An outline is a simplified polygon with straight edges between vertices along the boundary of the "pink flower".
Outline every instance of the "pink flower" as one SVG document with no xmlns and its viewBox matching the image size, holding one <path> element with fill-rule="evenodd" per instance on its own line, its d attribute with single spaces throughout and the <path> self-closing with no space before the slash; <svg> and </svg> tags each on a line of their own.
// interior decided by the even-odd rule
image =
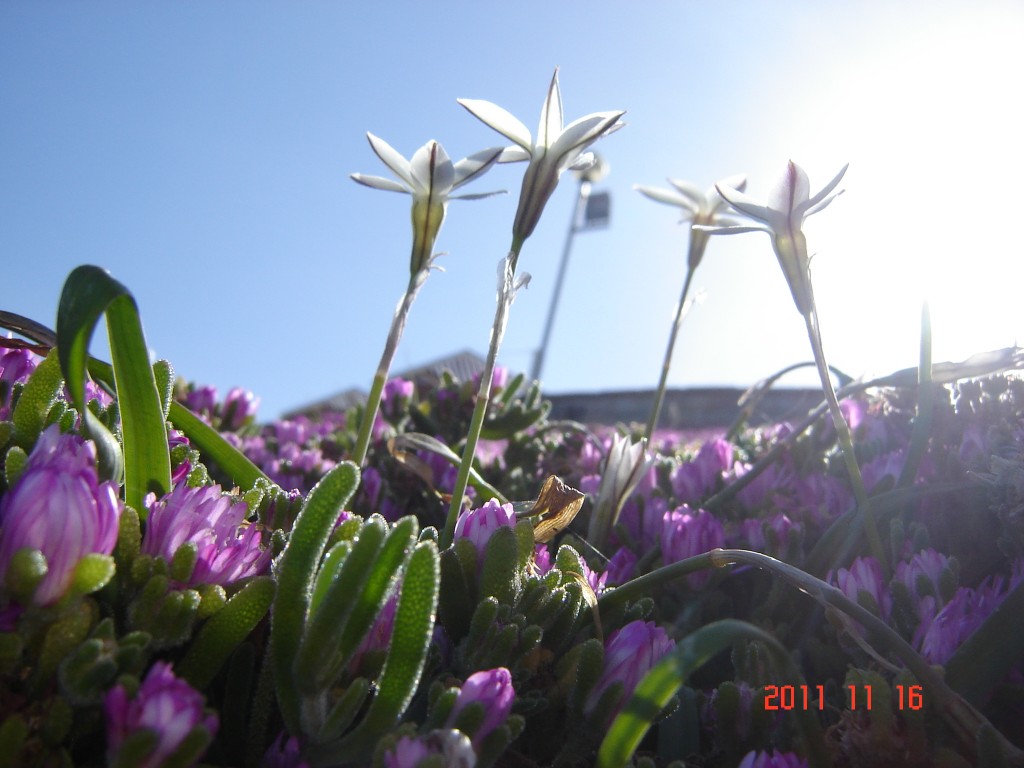
<svg viewBox="0 0 1024 768">
<path fill-rule="evenodd" d="M 151 505 L 142 544 L 142 552 L 170 562 L 180 547 L 187 544 L 195 545 L 197 552 L 196 565 L 186 585 L 215 584 L 226 586 L 241 579 L 263 574 L 269 565 L 271 554 L 269 548 L 261 548 L 262 533 L 259 526 L 245 523 L 248 509 L 245 503 L 223 493 L 218 485 L 195 488 L 179 485 L 169 494 Z"/>
<path fill-rule="evenodd" d="M 914 555 L 909 562 L 903 561 L 896 564 L 894 578 L 906 586 L 917 605 L 923 597 L 930 595 L 941 601 L 941 593 L 940 582 L 942 574 L 950 565 L 950 557 L 931 549 L 925 549 Z"/>
<path fill-rule="evenodd" d="M 187 738 L 198 729 L 205 729 L 209 741 L 218 730 L 217 714 L 205 712 L 203 695 L 172 674 L 170 664 L 158 662 L 153 665 L 134 697 L 130 699 L 124 687 L 118 684 L 107 693 L 104 704 L 107 724 L 108 763 L 116 766 L 119 750 L 136 734 L 147 731 L 155 735 L 157 740 L 151 752 L 139 762 L 132 762 L 138 768 L 157 768 L 175 760 L 174 765 L 194 765 L 202 753 L 187 756 L 178 753 Z M 192 757 L 187 763 L 180 761 Z"/>
<path fill-rule="evenodd" d="M 677 510 L 664 514 L 661 544 L 663 563 L 668 564 L 683 560 L 724 546 L 725 542 L 724 530 L 721 524 L 712 514 L 702 509 L 695 511 L 684 505 Z M 707 584 L 711 576 L 709 572 L 693 573 L 687 577 L 691 588 L 701 588 Z"/>
<path fill-rule="evenodd" d="M 36 366 L 36 360 L 32 353 L 24 349 L 9 349 L 0 348 L 0 420 L 7 420 L 10 416 L 10 403 L 12 391 L 15 384 L 24 384 Z"/>
<path fill-rule="evenodd" d="M 775 752 L 774 754 L 767 752 L 758 752 L 750 751 L 741 761 L 738 768 L 806 768 L 808 762 L 794 753 Z"/>
<path fill-rule="evenodd" d="M 236 431 L 254 419 L 261 399 L 255 396 L 252 392 L 236 386 L 228 392 L 223 405 L 221 420 L 221 429 Z"/>
<path fill-rule="evenodd" d="M 446 766 L 466 766 L 470 768 L 476 764 L 476 757 L 469 739 L 459 731 L 452 729 L 443 730 L 439 729 L 419 737 L 404 737 L 398 740 L 394 748 L 384 754 L 384 768 L 416 768 L 424 758 L 434 755 L 442 755 L 442 761 L 438 764 Z"/>
<path fill-rule="evenodd" d="M 494 669 L 475 673 L 466 679 L 450 712 L 447 722 L 447 727 L 453 727 L 460 712 L 471 704 L 478 704 L 484 709 L 484 719 L 472 737 L 473 745 L 478 748 L 485 738 L 508 719 L 515 697 L 515 691 L 512 685 L 511 674 L 507 668 L 501 667 Z"/>
<path fill-rule="evenodd" d="M 622 693 L 613 711 L 612 718 L 619 711 L 631 695 L 642 678 L 663 657 L 674 649 L 675 645 L 662 628 L 653 623 L 636 620 L 611 633 L 605 643 L 605 660 L 604 671 L 595 686 L 588 695 L 583 711 L 589 715 L 597 705 L 605 691 L 616 683 L 622 683 Z"/>
<path fill-rule="evenodd" d="M 887 585 L 883 583 L 882 572 L 879 564 L 871 555 L 855 559 L 849 569 L 840 569 L 836 574 L 830 574 L 829 581 L 835 583 L 838 587 L 849 599 L 866 607 L 884 620 L 888 620 L 892 606 L 892 598 Z"/>
<path fill-rule="evenodd" d="M 493 499 L 486 502 L 482 507 L 461 513 L 456 523 L 454 534 L 455 538 L 466 538 L 473 542 L 480 557 L 482 558 L 488 541 L 495 531 L 502 527 L 515 527 L 515 514 L 511 504 L 500 505 Z"/>
<path fill-rule="evenodd" d="M 43 432 L 29 456 L 21 476 L 0 502 L 0 572 L 6 574 L 13 555 L 21 549 L 38 549 L 46 557 L 48 570 L 32 595 L 32 602 L 43 606 L 55 603 L 66 594 L 71 584 L 75 567 L 84 556 L 93 553 L 111 555 L 116 543 L 122 504 L 112 482 L 98 483 L 95 445 L 74 434 L 61 434 L 58 425 L 52 425 Z"/>
<path fill-rule="evenodd" d="M 263 768 L 310 768 L 309 763 L 302 759 L 300 741 L 295 737 L 288 737 L 286 732 L 281 732 L 265 753 L 261 764 Z"/>
<path fill-rule="evenodd" d="M 691 461 L 682 463 L 672 472 L 671 479 L 673 490 L 678 501 L 695 504 L 703 500 L 710 492 L 714 491 L 726 472 L 733 465 L 733 449 L 731 444 L 722 439 L 713 439 L 703 444 L 696 457 Z"/>
</svg>

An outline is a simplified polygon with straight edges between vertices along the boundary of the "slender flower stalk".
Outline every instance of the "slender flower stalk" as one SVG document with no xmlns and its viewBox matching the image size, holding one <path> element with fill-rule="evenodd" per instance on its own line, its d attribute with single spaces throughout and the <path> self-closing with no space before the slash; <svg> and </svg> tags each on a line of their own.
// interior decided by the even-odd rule
<svg viewBox="0 0 1024 768">
<path fill-rule="evenodd" d="M 382 139 L 367 133 L 371 148 L 400 181 L 364 174 L 352 174 L 352 179 L 365 186 L 412 195 L 413 246 L 410 261 L 410 278 L 405 292 L 396 309 L 385 345 L 368 397 L 352 460 L 361 467 L 365 459 L 385 382 L 411 307 L 433 264 L 433 248 L 446 214 L 448 201 L 452 199 L 478 199 L 491 196 L 502 192 L 452 195 L 452 191 L 482 174 L 498 160 L 504 150 L 500 147 L 490 148 L 453 163 L 438 142 L 432 140 L 415 152 L 411 160 L 407 160 Z"/>
<path fill-rule="evenodd" d="M 507 326 L 509 310 L 518 290 L 528 284 L 530 276 L 526 273 L 516 281 L 514 277 L 513 254 L 511 251 L 498 265 L 498 294 L 496 310 L 488 352 L 478 386 L 477 397 L 459 468 L 441 543 L 445 547 L 452 543 L 468 480 L 490 398 L 490 391 L 498 350 Z"/>
<path fill-rule="evenodd" d="M 688 182 L 672 179 L 667 179 L 675 190 L 669 190 L 638 185 L 633 188 L 653 200 L 682 208 L 682 221 L 695 225 L 718 226 L 732 226 L 738 224 L 734 219 L 721 213 L 727 203 L 714 187 L 704 193 Z M 693 276 L 704 255 L 709 233 L 691 226 L 688 250 L 687 271 L 669 338 L 653 408 L 644 434 L 650 443 L 660 415 L 674 348 L 682 322 L 692 304 L 687 299 Z M 722 185 L 742 191 L 747 184 L 744 176 L 734 176 L 721 181 Z"/>
<path fill-rule="evenodd" d="M 556 68 L 542 109 L 536 137 L 532 135 L 523 123 L 506 110 L 488 101 L 473 99 L 459 99 L 458 103 L 487 125 L 515 143 L 502 152 L 499 162 L 528 161 L 512 230 L 512 242 L 508 254 L 500 263 L 497 306 L 484 368 L 481 374 L 478 393 L 441 542 L 442 546 L 450 546 L 488 406 L 495 362 L 508 320 L 508 312 L 516 291 L 525 283 L 515 281 L 516 269 L 522 247 L 537 225 L 546 203 L 555 190 L 560 176 L 567 169 L 583 169 L 594 162 L 593 155 L 585 151 L 596 140 L 622 127 L 620 120 L 625 111 L 596 112 L 564 125 L 562 103 Z"/>
<path fill-rule="evenodd" d="M 716 185 L 719 194 L 738 211 L 758 223 L 753 225 L 715 227 L 699 225 L 693 227 L 709 234 L 729 234 L 752 231 L 765 231 L 772 237 L 772 244 L 798 310 L 803 317 L 826 399 L 837 434 L 855 498 L 862 515 L 872 553 L 887 573 L 885 553 L 869 504 L 867 494 L 854 451 L 852 437 L 836 396 L 823 348 L 810 273 L 810 259 L 802 226 L 806 217 L 825 208 L 843 191 L 833 192 L 849 166 L 844 166 L 826 186 L 813 196 L 809 195 L 809 180 L 804 170 L 790 160 L 783 177 L 773 191 L 766 205 L 759 203 L 739 190 L 720 184 Z"/>
</svg>

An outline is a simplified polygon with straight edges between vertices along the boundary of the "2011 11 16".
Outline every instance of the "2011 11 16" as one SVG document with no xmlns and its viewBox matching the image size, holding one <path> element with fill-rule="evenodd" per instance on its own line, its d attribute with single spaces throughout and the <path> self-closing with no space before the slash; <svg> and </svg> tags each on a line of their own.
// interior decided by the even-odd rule
<svg viewBox="0 0 1024 768">
<path fill-rule="evenodd" d="M 824 685 L 765 685 L 764 707 L 766 711 L 824 710 L 825 702 L 825 694 Z M 897 684 L 893 686 L 897 696 L 897 709 L 901 711 L 906 710 L 922 710 L 924 703 L 922 685 L 909 685 Z M 873 697 L 872 685 L 847 685 L 844 687 L 848 708 L 852 711 L 859 709 L 871 710 Z"/>
</svg>

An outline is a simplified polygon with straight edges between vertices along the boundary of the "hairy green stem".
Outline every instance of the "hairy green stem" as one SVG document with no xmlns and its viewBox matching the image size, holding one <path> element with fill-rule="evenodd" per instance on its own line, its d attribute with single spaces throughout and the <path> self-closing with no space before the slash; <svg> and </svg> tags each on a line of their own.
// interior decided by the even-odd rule
<svg viewBox="0 0 1024 768">
<path fill-rule="evenodd" d="M 396 309 L 382 355 L 378 365 L 366 404 L 352 458 L 353 462 L 361 468 L 364 464 L 372 433 L 372 428 L 379 410 L 380 402 L 391 364 L 405 327 L 406 321 L 412 305 L 429 272 L 429 263 L 412 275 L 405 292 Z"/>
<path fill-rule="evenodd" d="M 681 560 L 664 566 L 635 578 L 616 588 L 605 592 L 598 598 L 598 610 L 603 613 L 614 607 L 649 596 L 655 588 L 692 573 L 718 566 L 710 552 Z"/>
<path fill-rule="evenodd" d="M 662 406 L 674 349 L 682 322 L 688 310 L 687 298 L 696 266 L 688 266 L 675 317 L 670 334 L 664 358 L 659 382 L 651 414 L 646 427 L 645 435 L 650 445 L 659 418 Z"/>
<path fill-rule="evenodd" d="M 837 435 L 843 459 L 849 474 L 851 485 L 856 502 L 864 521 L 868 542 L 874 556 L 878 561 L 884 573 L 888 573 L 888 561 L 873 515 L 861 473 L 855 455 L 851 432 L 840 407 L 831 379 L 822 344 L 816 309 L 812 299 L 809 311 L 804 314 L 805 323 L 820 377 L 823 390 Z"/>
<path fill-rule="evenodd" d="M 455 527 L 462 505 L 477 446 L 490 400 L 490 393 L 496 359 L 507 325 L 509 312 L 515 289 L 514 281 L 515 267 L 519 255 L 518 250 L 511 250 L 503 261 L 495 312 L 488 351 L 480 378 L 476 400 L 444 528 L 440 540 L 441 549 L 450 546 L 454 538 Z M 513 249 L 523 246 L 521 240 L 513 239 Z"/>
</svg>

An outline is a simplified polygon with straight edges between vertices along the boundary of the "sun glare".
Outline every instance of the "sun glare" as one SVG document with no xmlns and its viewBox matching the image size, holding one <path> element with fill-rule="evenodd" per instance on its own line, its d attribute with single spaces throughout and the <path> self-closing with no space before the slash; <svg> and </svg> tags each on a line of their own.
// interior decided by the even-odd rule
<svg viewBox="0 0 1024 768">
<path fill-rule="evenodd" d="M 1013 224 L 1021 209 L 1024 156 L 1020 144 L 1024 123 L 1017 95 L 1024 58 L 1019 42 L 1024 24 L 1024 13 L 1005 11 L 998 17 L 965 11 L 956 17 L 920 27 L 916 36 L 893 41 L 839 75 L 828 99 L 808 114 L 806 143 L 795 142 L 809 166 L 821 168 L 811 187 L 825 182 L 838 158 L 852 161 L 842 200 L 814 222 L 820 235 L 810 243 L 825 247 L 814 264 L 815 284 L 828 345 L 847 358 L 852 373 L 881 372 L 916 363 L 920 302 L 927 298 L 932 312 L 934 360 L 959 360 L 976 352 L 1024 341 L 1024 321 L 1019 294 L 1024 276 L 1024 261 Z"/>
</svg>

